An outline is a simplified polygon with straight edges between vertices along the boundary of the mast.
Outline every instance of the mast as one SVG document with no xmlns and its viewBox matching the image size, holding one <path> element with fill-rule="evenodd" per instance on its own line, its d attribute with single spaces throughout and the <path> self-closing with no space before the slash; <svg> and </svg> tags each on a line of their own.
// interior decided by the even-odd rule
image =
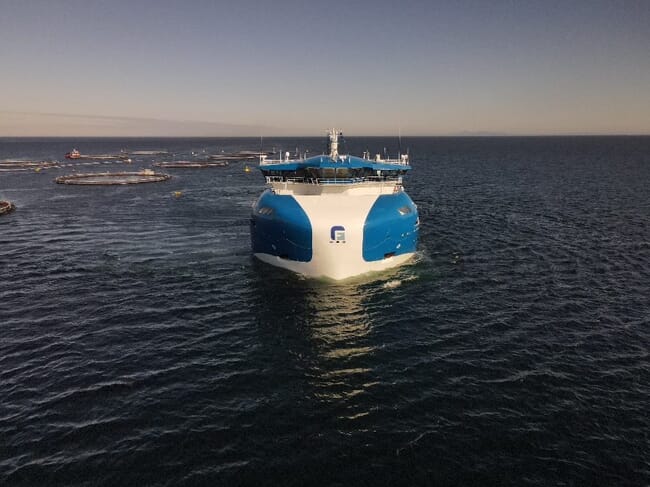
<svg viewBox="0 0 650 487">
<path fill-rule="evenodd" d="M 328 130 L 329 141 L 328 145 L 329 153 L 330 158 L 334 160 L 338 159 L 338 136 L 342 136 L 342 132 L 333 127 L 331 130 Z"/>
</svg>

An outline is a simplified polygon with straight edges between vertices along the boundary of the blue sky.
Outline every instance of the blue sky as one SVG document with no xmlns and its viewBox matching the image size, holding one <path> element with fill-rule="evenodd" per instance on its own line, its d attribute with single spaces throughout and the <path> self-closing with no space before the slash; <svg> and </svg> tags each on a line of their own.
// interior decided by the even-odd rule
<svg viewBox="0 0 650 487">
<path fill-rule="evenodd" d="M 521 134 L 650 134 L 650 1 L 396 1 L 206 1 L 132 0 L 126 1 L 0 0 L 0 135 L 317 135 L 333 124 L 351 134 L 392 135 Z"/>
</svg>

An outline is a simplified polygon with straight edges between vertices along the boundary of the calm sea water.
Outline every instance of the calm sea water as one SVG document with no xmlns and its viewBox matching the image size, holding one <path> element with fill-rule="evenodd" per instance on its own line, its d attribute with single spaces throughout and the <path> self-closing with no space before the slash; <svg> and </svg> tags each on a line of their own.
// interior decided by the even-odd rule
<svg viewBox="0 0 650 487">
<path fill-rule="evenodd" d="M 0 198 L 15 201 L 17 212 L 0 217 L 0 485 L 81 486 L 316 485 L 650 485 L 650 137 L 568 138 L 419 138 L 402 141 L 410 147 L 413 169 L 404 184 L 422 214 L 420 253 L 413 264 L 388 273 L 338 284 L 304 279 L 251 259 L 248 224 L 251 204 L 264 187 L 261 174 L 236 162 L 225 168 L 167 170 L 174 178 L 163 183 L 122 187 L 87 187 L 54 185 L 53 177 L 73 172 L 127 169 L 120 163 L 0 173 Z M 0 158 L 59 159 L 75 145 L 83 154 L 166 148 L 173 156 L 139 157 L 127 168 L 140 169 L 156 161 L 259 147 L 257 139 L 0 139 Z M 264 146 L 318 153 L 324 148 L 321 139 L 265 139 Z M 397 151 L 395 139 L 349 139 L 351 153 Z"/>
</svg>

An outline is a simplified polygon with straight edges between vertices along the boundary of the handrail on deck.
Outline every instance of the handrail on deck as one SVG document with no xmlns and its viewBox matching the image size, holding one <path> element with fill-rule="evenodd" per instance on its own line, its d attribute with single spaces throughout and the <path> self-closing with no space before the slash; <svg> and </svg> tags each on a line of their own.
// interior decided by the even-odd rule
<svg viewBox="0 0 650 487">
<path fill-rule="evenodd" d="M 399 184 L 402 180 L 401 176 L 389 176 L 385 177 L 377 176 L 372 176 L 353 178 L 287 178 L 280 176 L 266 176 L 267 183 L 287 183 L 310 184 L 318 185 L 351 184 L 367 183 L 394 182 Z"/>
<path fill-rule="evenodd" d="M 305 159 L 268 159 L 265 157 L 261 157 L 259 163 L 260 166 L 274 165 L 281 164 L 300 163 L 305 161 Z M 377 164 L 388 164 L 393 165 L 410 166 L 408 158 L 392 159 L 364 159 L 362 160 Z M 331 161 L 335 163 L 339 162 L 344 163 L 349 156 L 341 156 L 336 160 Z M 329 158 L 329 156 L 321 156 L 324 158 Z"/>
</svg>

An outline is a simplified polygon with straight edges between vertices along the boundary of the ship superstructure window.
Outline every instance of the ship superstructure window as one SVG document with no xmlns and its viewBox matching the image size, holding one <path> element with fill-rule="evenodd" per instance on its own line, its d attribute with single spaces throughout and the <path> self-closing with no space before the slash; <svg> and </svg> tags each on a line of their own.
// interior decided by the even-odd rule
<svg viewBox="0 0 650 487">
<path fill-rule="evenodd" d="M 411 208 L 407 206 L 402 206 L 404 207 L 400 207 L 398 210 L 401 215 L 406 215 L 411 213 L 412 212 Z"/>
<path fill-rule="evenodd" d="M 320 171 L 320 177 L 325 178 L 335 178 L 336 176 L 336 169 L 332 168 L 322 168 Z"/>
</svg>

